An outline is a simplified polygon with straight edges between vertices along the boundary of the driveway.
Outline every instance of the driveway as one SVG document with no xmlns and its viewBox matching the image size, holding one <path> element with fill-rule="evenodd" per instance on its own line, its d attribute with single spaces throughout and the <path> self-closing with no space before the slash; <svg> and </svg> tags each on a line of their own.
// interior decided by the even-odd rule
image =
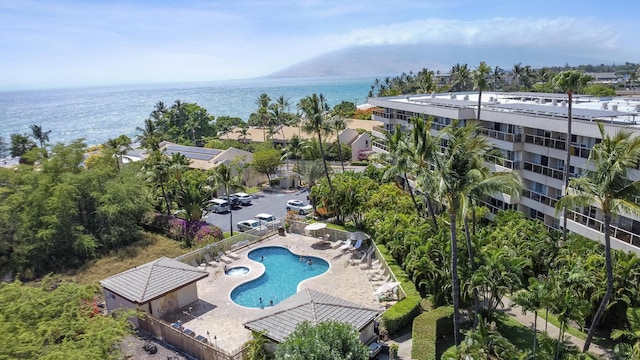
<svg viewBox="0 0 640 360">
<path fill-rule="evenodd" d="M 234 234 L 237 230 L 236 223 L 243 220 L 254 219 L 255 215 L 262 213 L 272 214 L 277 218 L 283 218 L 286 214 L 286 201 L 295 199 L 308 202 L 307 198 L 308 192 L 296 190 L 297 191 L 275 192 L 259 192 L 257 198 L 252 199 L 252 204 L 247 206 L 242 206 L 232 211 Z M 220 227 L 225 232 L 230 231 L 229 212 L 220 214 L 210 213 L 205 216 L 207 223 Z"/>
</svg>

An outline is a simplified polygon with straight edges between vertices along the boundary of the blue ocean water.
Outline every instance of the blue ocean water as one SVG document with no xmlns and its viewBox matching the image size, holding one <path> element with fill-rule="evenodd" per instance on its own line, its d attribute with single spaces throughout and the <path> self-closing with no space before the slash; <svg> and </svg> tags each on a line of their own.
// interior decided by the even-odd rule
<svg viewBox="0 0 640 360">
<path fill-rule="evenodd" d="M 366 103 L 366 96 L 375 77 L 364 77 L 308 78 L 234 80 L 230 81 L 139 85 L 9 92 L 0 92 L 0 136 L 8 142 L 12 133 L 30 133 L 29 125 L 36 124 L 42 126 L 44 130 L 50 130 L 50 143 L 67 142 L 83 137 L 88 145 L 99 144 L 123 134 L 134 138 L 137 133 L 136 127 L 142 127 L 158 100 L 169 106 L 179 99 L 183 102 L 197 103 L 214 116 L 237 116 L 246 121 L 251 113 L 257 110 L 256 99 L 264 92 L 274 100 L 281 95 L 290 99 L 291 111 L 295 113 L 298 100 L 313 93 L 323 93 L 331 106 L 346 100 L 360 104 Z"/>
<path fill-rule="evenodd" d="M 231 293 L 231 297 L 234 302 L 242 306 L 257 308 L 275 305 L 296 293 L 299 283 L 309 278 L 325 273 L 330 266 L 325 260 L 315 257 L 305 257 L 302 262 L 298 255 L 291 253 L 287 248 L 279 247 L 264 247 L 251 251 L 247 256 L 252 260 L 263 263 L 265 267 L 265 273 L 258 278 L 238 286 Z M 311 264 L 306 263 L 311 259 Z"/>
</svg>

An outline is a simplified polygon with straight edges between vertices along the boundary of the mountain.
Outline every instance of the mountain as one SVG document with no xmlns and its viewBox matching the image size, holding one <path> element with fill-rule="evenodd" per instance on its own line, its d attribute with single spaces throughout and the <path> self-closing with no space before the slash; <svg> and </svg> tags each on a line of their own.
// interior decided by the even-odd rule
<svg viewBox="0 0 640 360">
<path fill-rule="evenodd" d="M 326 53 L 287 67 L 267 76 L 273 78 L 296 77 L 316 77 L 370 75 L 390 74 L 395 75 L 405 72 L 412 71 L 416 72 L 425 67 L 435 71 L 447 72 L 456 63 L 467 64 L 474 69 L 480 61 L 484 61 L 490 66 L 499 66 L 507 70 L 512 68 L 514 64 L 520 63 L 534 67 L 572 65 L 610 63 L 614 60 L 599 59 L 566 53 L 563 49 L 543 48 L 495 47 L 486 47 L 478 48 L 461 46 L 441 45 L 381 45 L 373 46 L 353 47 Z"/>
</svg>

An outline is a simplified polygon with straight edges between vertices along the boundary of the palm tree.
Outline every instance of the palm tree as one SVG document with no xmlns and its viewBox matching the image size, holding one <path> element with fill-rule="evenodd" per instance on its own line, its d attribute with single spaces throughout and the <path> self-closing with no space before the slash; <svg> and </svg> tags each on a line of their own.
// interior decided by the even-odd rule
<svg viewBox="0 0 640 360">
<path fill-rule="evenodd" d="M 158 150 L 154 150 L 145 161 L 142 170 L 146 177 L 146 181 L 160 187 L 165 204 L 166 204 L 167 214 L 171 216 L 171 201 L 165 189 L 165 185 L 168 180 L 168 164 L 163 154 Z"/>
<path fill-rule="evenodd" d="M 502 78 L 504 72 L 499 66 L 495 66 L 492 73 L 494 91 L 497 91 L 498 85 Z"/>
<path fill-rule="evenodd" d="M 478 105 L 477 120 L 480 120 L 481 110 L 481 104 L 482 94 L 483 90 L 488 87 L 487 76 L 491 71 L 491 69 L 483 60 L 476 69 L 472 73 L 472 79 L 474 84 L 474 88 L 478 89 L 479 94 L 478 97 Z"/>
<path fill-rule="evenodd" d="M 345 130 L 346 126 L 344 118 L 340 115 L 335 115 L 330 118 L 328 125 L 334 132 L 335 130 L 337 144 L 338 146 L 338 151 L 339 159 L 341 163 L 341 167 L 343 172 L 345 171 L 344 167 L 344 163 L 342 153 L 342 149 L 339 136 L 342 131 Z"/>
<path fill-rule="evenodd" d="M 478 158 L 483 158 L 485 150 L 480 146 L 478 142 L 487 143 L 480 137 L 475 135 L 477 131 L 477 125 L 472 125 L 468 123 L 464 126 L 458 126 L 458 121 L 454 120 L 451 124 L 444 128 L 441 133 L 446 141 L 446 145 L 442 153 L 437 156 L 433 156 L 434 171 L 432 175 L 435 193 L 440 203 L 446 207 L 449 215 L 451 243 L 451 261 L 452 295 L 454 311 L 454 338 L 456 345 L 460 344 L 461 337 L 460 332 L 460 316 L 459 312 L 460 294 L 460 286 L 457 269 L 458 259 L 457 232 L 457 218 L 466 200 L 465 192 L 469 187 L 471 179 L 467 176 L 476 164 Z"/>
<path fill-rule="evenodd" d="M 240 189 L 242 188 L 242 180 L 239 175 L 233 176 L 232 173 L 232 169 L 224 164 L 220 164 L 211 171 L 207 179 L 213 189 L 217 189 L 221 187 L 225 188 L 225 194 L 229 195 L 231 194 L 231 190 Z M 233 236 L 233 220 L 232 211 L 233 213 L 231 203 L 229 207 L 230 231 L 230 235 Z"/>
<path fill-rule="evenodd" d="M 246 138 L 249 133 L 248 130 L 248 126 L 245 124 L 235 131 L 235 133 L 239 133 L 242 138 L 242 142 L 246 144 Z"/>
<path fill-rule="evenodd" d="M 566 215 L 567 208 L 575 206 L 597 206 L 602 210 L 605 251 L 605 265 L 607 277 L 607 288 L 604 296 L 591 324 L 583 350 L 588 351 L 592 338 L 612 294 L 614 284 L 610 241 L 611 233 L 611 221 L 613 216 L 625 213 L 640 214 L 640 206 L 635 202 L 640 194 L 640 180 L 632 181 L 627 180 L 629 171 L 636 168 L 640 154 L 640 137 L 633 137 L 630 133 L 622 131 L 617 133 L 613 136 L 606 134 L 602 123 L 598 123 L 602 139 L 601 143 L 595 145 L 591 151 L 589 159 L 589 167 L 585 169 L 584 177 L 571 179 L 569 186 L 576 191 L 561 198 L 556 205 L 556 214 L 561 208 Z"/>
<path fill-rule="evenodd" d="M 183 176 L 191 162 L 186 158 L 186 156 L 180 153 L 173 153 L 167 162 L 168 166 L 168 172 L 171 177 L 177 182 L 180 189 L 183 188 L 182 184 Z"/>
<path fill-rule="evenodd" d="M 288 165 L 288 160 L 295 157 L 296 163 L 296 167 L 300 166 L 299 165 L 299 160 L 306 146 L 305 142 L 297 135 L 293 135 L 291 139 L 288 142 L 286 146 L 282 149 L 283 153 L 281 160 L 286 159 L 287 161 L 287 171 L 289 170 Z"/>
<path fill-rule="evenodd" d="M 523 71 L 522 63 L 518 63 L 513 65 L 513 71 L 512 69 L 513 74 L 514 75 L 512 75 L 515 82 L 516 91 L 520 90 L 519 89 L 519 79 L 521 78 Z"/>
<path fill-rule="evenodd" d="M 633 341 L 632 345 L 628 346 L 626 358 L 631 359 L 635 359 L 640 358 L 640 309 L 634 308 L 629 307 L 626 312 L 626 316 L 629 324 L 629 329 L 622 330 L 618 329 L 613 330 L 611 337 L 615 340 L 619 339 L 623 337 Z"/>
<path fill-rule="evenodd" d="M 570 175 L 571 149 L 572 127 L 572 100 L 574 92 L 578 90 L 585 85 L 592 77 L 583 74 L 581 71 L 569 70 L 567 71 L 563 71 L 554 77 L 552 81 L 553 85 L 568 95 L 567 135 L 566 140 L 566 161 L 564 165 L 565 169 L 564 179 L 565 187 L 565 196 L 569 185 Z M 567 239 L 567 210 L 563 209 L 563 224 L 562 239 L 565 243 Z"/>
<path fill-rule="evenodd" d="M 117 138 L 113 139 L 108 139 L 105 145 L 112 152 L 115 159 L 117 169 L 120 170 L 120 165 L 122 162 L 123 156 L 130 150 L 132 150 L 131 145 L 131 140 L 127 135 L 122 135 Z"/>
<path fill-rule="evenodd" d="M 257 113 L 260 121 L 262 125 L 263 133 L 263 142 L 266 142 L 266 132 L 263 132 L 267 126 L 269 117 L 268 112 L 269 104 L 271 100 L 269 96 L 265 92 L 257 98 L 255 102 L 258 107 Z"/>
<path fill-rule="evenodd" d="M 460 65 L 462 64 L 457 63 L 452 67 L 451 71 L 451 85 L 455 91 L 460 91 L 467 90 L 469 86 L 470 74 L 469 69 L 467 64 Z"/>
<path fill-rule="evenodd" d="M 538 311 L 546 302 L 549 295 L 546 286 L 535 278 L 529 278 L 529 284 L 528 289 L 521 290 L 516 293 L 512 300 L 522 308 L 522 312 L 525 314 L 529 311 L 534 312 L 534 319 L 533 330 L 534 334 L 533 339 L 533 346 L 532 355 L 535 359 L 537 340 L 537 325 Z"/>
<path fill-rule="evenodd" d="M 136 136 L 136 141 L 139 141 L 142 147 L 148 149 L 152 151 L 159 151 L 160 136 L 155 121 L 150 118 L 145 120 L 145 124 L 144 128 L 136 127 L 136 130 L 143 133 Z"/>
<path fill-rule="evenodd" d="M 322 144 L 322 136 L 327 135 L 330 131 L 327 126 L 326 121 L 326 115 L 329 110 L 329 106 L 325 98 L 322 94 L 318 95 L 315 93 L 300 100 L 298 106 L 305 116 L 305 121 L 303 125 L 302 130 L 309 134 L 316 134 L 318 139 L 319 145 L 326 177 L 332 193 L 333 191 L 333 187 L 326 162 L 324 151 Z"/>
<path fill-rule="evenodd" d="M 33 138 L 39 142 L 42 149 L 46 148 L 45 147 L 46 142 L 49 141 L 49 135 L 51 132 L 51 130 L 45 131 L 43 131 L 42 127 L 38 125 L 31 125 L 30 128 L 32 130 L 32 134 Z"/>
<path fill-rule="evenodd" d="M 411 155 L 417 176 L 416 183 L 423 192 L 428 211 L 433 223 L 434 229 L 438 231 L 438 225 L 435 212 L 432 201 L 432 194 L 434 190 L 432 171 L 430 170 L 431 160 L 437 153 L 440 140 L 431 136 L 430 132 L 431 124 L 431 118 L 427 122 L 421 117 L 415 117 L 410 119 L 412 125 L 411 136 Z"/>
</svg>

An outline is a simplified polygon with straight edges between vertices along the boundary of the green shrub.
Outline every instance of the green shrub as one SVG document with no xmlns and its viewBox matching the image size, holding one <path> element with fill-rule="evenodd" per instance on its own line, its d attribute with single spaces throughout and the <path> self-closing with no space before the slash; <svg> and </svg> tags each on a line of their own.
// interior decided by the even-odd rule
<svg viewBox="0 0 640 360">
<path fill-rule="evenodd" d="M 384 245 L 378 245 L 379 250 L 394 276 L 400 283 L 406 297 L 385 311 L 382 316 L 384 325 L 387 331 L 392 334 L 398 331 L 411 323 L 416 316 L 420 314 L 421 308 L 420 304 L 422 299 L 415 286 L 408 276 L 392 257 Z"/>
<path fill-rule="evenodd" d="M 384 312 L 382 317 L 384 326 L 389 333 L 392 334 L 396 333 L 410 323 L 420 312 L 420 302 L 421 298 L 413 296 L 409 296 L 401 300 Z"/>
<path fill-rule="evenodd" d="M 413 322 L 412 335 L 412 358 L 420 360 L 438 360 L 437 356 L 445 349 L 441 349 L 439 340 L 445 336 L 453 334 L 453 308 L 449 306 L 437 308 L 423 313 L 415 318 Z"/>
<path fill-rule="evenodd" d="M 350 165 L 351 164 L 353 166 L 367 166 L 369 165 L 369 161 L 362 160 L 364 161 L 351 161 Z"/>
</svg>

